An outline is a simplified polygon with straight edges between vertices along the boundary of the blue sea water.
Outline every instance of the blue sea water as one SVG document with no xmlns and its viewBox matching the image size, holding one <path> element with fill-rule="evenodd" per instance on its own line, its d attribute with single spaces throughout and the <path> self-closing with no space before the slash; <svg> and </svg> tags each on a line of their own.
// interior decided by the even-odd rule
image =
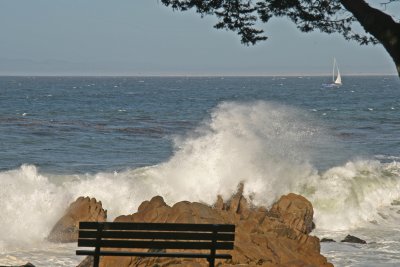
<svg viewBox="0 0 400 267">
<path fill-rule="evenodd" d="M 323 252 L 336 266 L 395 266 L 399 263 L 400 239 L 398 223 L 400 207 L 393 205 L 400 197 L 400 80 L 394 76 L 353 77 L 343 78 L 343 86 L 335 88 L 322 87 L 330 77 L 0 77 L 0 211 L 0 225 L 10 230 L 0 234 L 0 264 L 11 264 L 34 260 L 40 266 L 71 266 L 80 260 L 71 253 L 75 248 L 52 245 L 43 241 L 68 204 L 80 195 L 87 195 L 101 200 L 111 216 L 133 213 L 139 203 L 157 194 L 163 195 L 169 203 L 184 199 L 211 203 L 218 193 L 228 198 L 239 182 L 245 182 L 245 193 L 252 196 L 256 203 L 268 206 L 280 195 L 291 192 L 303 194 L 313 203 L 316 214 L 317 234 L 339 238 L 349 232 L 357 233 L 375 245 L 348 248 L 338 244 L 322 245 Z M 21 233 L 33 224 L 38 226 L 23 238 L 27 243 L 21 245 Z M 371 251 L 378 257 L 370 259 Z M 28 214 L 29 222 L 23 220 Z"/>
<path fill-rule="evenodd" d="M 184 134 L 195 128 L 200 122 L 209 117 L 212 110 L 220 103 L 231 101 L 244 103 L 259 100 L 279 103 L 298 108 L 302 112 L 309 113 L 329 130 L 331 135 L 349 150 L 347 157 L 364 155 L 368 156 L 399 157 L 400 88 L 398 77 L 347 77 L 344 87 L 336 88 L 325 88 L 320 85 L 329 78 L 321 77 L 134 77 L 0 77 L 0 84 L 0 170 L 7 170 L 16 168 L 23 164 L 34 164 L 44 171 L 58 173 L 79 173 L 118 170 L 128 167 L 146 166 L 162 162 L 172 155 L 172 147 L 171 136 Z M 325 167 L 334 165 L 348 158 L 328 159 L 317 164 Z"/>
</svg>

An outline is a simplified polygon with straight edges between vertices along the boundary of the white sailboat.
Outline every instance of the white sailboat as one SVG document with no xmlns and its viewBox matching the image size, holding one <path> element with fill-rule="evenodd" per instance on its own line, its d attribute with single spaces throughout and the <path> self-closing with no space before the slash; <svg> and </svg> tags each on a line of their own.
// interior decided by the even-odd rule
<svg viewBox="0 0 400 267">
<path fill-rule="evenodd" d="M 338 65 L 336 59 L 334 58 L 333 66 L 332 79 L 333 85 L 340 86 L 342 85 L 342 81 Z M 337 72 L 336 80 L 335 78 L 335 69 Z"/>
</svg>

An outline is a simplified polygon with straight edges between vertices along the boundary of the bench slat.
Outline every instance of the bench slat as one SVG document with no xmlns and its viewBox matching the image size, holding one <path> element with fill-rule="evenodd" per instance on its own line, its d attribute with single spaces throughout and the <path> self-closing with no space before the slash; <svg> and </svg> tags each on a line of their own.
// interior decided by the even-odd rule
<svg viewBox="0 0 400 267">
<path fill-rule="evenodd" d="M 117 248 L 142 248 L 165 249 L 209 249 L 213 248 L 213 242 L 197 242 L 199 241 L 191 242 L 183 242 L 175 241 L 177 242 L 159 241 L 148 241 L 126 240 L 100 240 L 100 247 Z M 96 247 L 97 243 L 96 239 L 78 239 L 78 247 Z M 216 249 L 221 249 L 230 250 L 234 248 L 233 242 L 218 242 L 214 245 Z"/>
<path fill-rule="evenodd" d="M 111 230 L 144 230 L 150 231 L 154 230 L 163 231 L 200 231 L 211 232 L 215 230 L 219 232 L 235 232 L 235 225 L 225 224 L 192 224 L 170 223 L 145 223 L 107 222 L 80 222 L 79 227 L 81 229 L 97 229 L 98 225 L 102 224 L 104 228 L 102 229 Z"/>
<path fill-rule="evenodd" d="M 174 232 L 163 232 L 155 231 L 151 232 L 135 231 L 123 231 L 107 230 L 103 230 L 102 235 L 103 239 L 109 238 L 120 239 L 152 239 L 175 240 L 210 240 L 214 237 L 213 233 Z M 216 240 L 225 241 L 234 241 L 235 234 L 231 233 L 218 233 L 215 235 Z M 97 237 L 97 231 L 79 230 L 79 238 L 93 238 L 93 239 Z"/>
<path fill-rule="evenodd" d="M 99 256 L 126 256 L 149 257 L 168 257 L 191 258 L 209 258 L 211 254 L 191 253 L 174 253 L 166 252 L 168 253 L 156 252 L 135 252 L 115 251 L 101 251 Z M 95 251 L 85 250 L 77 250 L 75 255 L 86 255 L 91 256 L 95 255 Z M 215 254 L 215 258 L 224 259 L 230 259 L 233 257 L 229 254 Z"/>
</svg>

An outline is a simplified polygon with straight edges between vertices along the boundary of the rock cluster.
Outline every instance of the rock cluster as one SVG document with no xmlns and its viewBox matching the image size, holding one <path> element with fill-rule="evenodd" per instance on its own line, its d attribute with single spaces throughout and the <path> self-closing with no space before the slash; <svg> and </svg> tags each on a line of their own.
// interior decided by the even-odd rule
<svg viewBox="0 0 400 267">
<path fill-rule="evenodd" d="M 136 213 L 117 217 L 114 221 L 126 222 L 213 223 L 228 223 L 236 225 L 235 242 L 235 249 L 230 252 L 233 260 L 218 260 L 216 265 L 220 267 L 235 266 L 259 266 L 270 267 L 275 266 L 288 267 L 295 266 L 324 267 L 332 266 L 320 253 L 319 238 L 309 235 L 314 226 L 312 221 L 313 215 L 313 209 L 311 203 L 302 196 L 291 194 L 282 197 L 268 210 L 263 207 L 253 207 L 242 194 L 242 187 L 232 198 L 225 202 L 219 197 L 214 205 L 210 206 L 202 203 L 183 201 L 170 206 L 165 203 L 162 197 L 157 196 L 148 201 L 144 201 L 139 207 Z M 114 257 L 102 257 L 100 267 L 109 267 L 154 266 L 165 267 L 170 266 L 195 267 L 208 266 L 207 261 L 200 259 L 154 258 Z M 80 266 L 86 266 L 83 262 Z"/>
<path fill-rule="evenodd" d="M 364 240 L 355 236 L 349 235 L 347 235 L 344 239 L 339 242 L 351 243 L 366 244 L 368 243 Z M 323 238 L 319 241 L 322 243 L 323 242 L 337 242 L 333 239 L 329 238 Z"/>
</svg>

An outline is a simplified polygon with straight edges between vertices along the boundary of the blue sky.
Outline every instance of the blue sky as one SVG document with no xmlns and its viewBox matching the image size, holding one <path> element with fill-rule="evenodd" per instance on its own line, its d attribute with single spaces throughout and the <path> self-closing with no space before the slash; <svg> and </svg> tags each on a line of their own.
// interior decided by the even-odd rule
<svg viewBox="0 0 400 267">
<path fill-rule="evenodd" d="M 308 34 L 300 33 L 291 23 L 284 19 L 275 19 L 263 27 L 270 39 L 255 46 L 246 47 L 240 43 L 240 39 L 235 33 L 212 29 L 216 19 L 208 16 L 204 19 L 192 12 L 175 12 L 154 0 L 121 0 L 115 1 L 101 0 L 0 0 L 0 75 L 325 75 L 330 75 L 332 58 L 337 57 L 342 74 L 396 74 L 394 65 L 382 46 L 360 46 L 353 42 L 345 41 L 339 34 L 328 35 L 316 32 Z"/>
</svg>

